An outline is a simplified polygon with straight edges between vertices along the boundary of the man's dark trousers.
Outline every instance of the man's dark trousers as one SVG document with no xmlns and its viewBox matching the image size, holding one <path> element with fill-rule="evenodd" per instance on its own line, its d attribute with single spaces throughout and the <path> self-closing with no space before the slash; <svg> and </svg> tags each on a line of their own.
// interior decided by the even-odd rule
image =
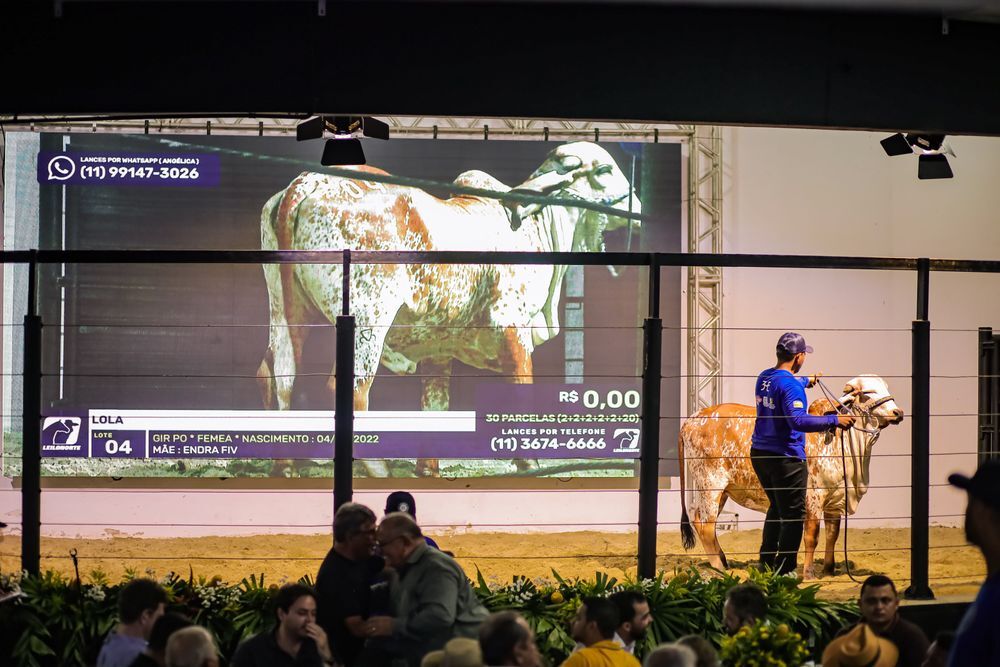
<svg viewBox="0 0 1000 667">
<path fill-rule="evenodd" d="M 769 501 L 769 508 L 766 515 L 760 552 L 761 566 L 769 567 L 780 573 L 794 573 L 797 566 L 797 553 L 802 539 L 805 514 L 805 503 L 808 474 L 807 463 L 803 460 L 757 449 L 751 449 L 751 462 Z"/>
</svg>

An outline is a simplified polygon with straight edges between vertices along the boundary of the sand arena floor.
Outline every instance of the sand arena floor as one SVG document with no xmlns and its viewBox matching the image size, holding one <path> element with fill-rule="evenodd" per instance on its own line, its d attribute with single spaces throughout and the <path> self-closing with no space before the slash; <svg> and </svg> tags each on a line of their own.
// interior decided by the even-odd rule
<svg viewBox="0 0 1000 667">
<path fill-rule="evenodd" d="M 172 570 L 187 576 L 190 566 L 196 575 L 218 576 L 233 583 L 252 573 L 263 573 L 267 582 L 278 583 L 315 573 L 332 540 L 328 535 L 266 534 L 243 537 L 220 537 L 153 539 L 113 535 L 105 539 L 42 538 L 43 569 L 52 569 L 70 577 L 74 569 L 68 551 L 77 549 L 82 577 L 86 580 L 91 571 L 100 570 L 116 582 L 129 567 L 142 574 L 148 567 L 159 577 Z M 508 581 L 514 574 L 550 579 L 553 568 L 566 577 L 592 577 L 597 569 L 618 577 L 635 573 L 636 534 L 589 532 L 529 534 L 489 533 L 433 535 L 443 549 L 452 551 L 471 577 L 478 567 L 489 580 Z M 937 597 L 972 597 L 985 576 L 985 565 L 977 549 L 966 545 L 962 528 L 931 527 L 930 584 Z M 875 573 L 887 574 L 903 588 L 910 579 L 909 529 L 886 529 L 851 529 L 849 541 L 853 574 L 859 578 Z M 727 533 L 719 536 L 733 568 L 739 572 L 756 559 L 760 530 Z M 700 551 L 683 552 L 679 533 L 661 533 L 658 541 L 659 567 L 669 572 L 693 564 L 707 564 Z M 842 538 L 838 546 L 838 567 L 836 576 L 819 579 L 825 597 L 847 599 L 857 595 L 857 587 L 843 571 Z M 6 573 L 20 568 L 18 537 L 7 535 L 1 546 L 0 568 Z"/>
</svg>

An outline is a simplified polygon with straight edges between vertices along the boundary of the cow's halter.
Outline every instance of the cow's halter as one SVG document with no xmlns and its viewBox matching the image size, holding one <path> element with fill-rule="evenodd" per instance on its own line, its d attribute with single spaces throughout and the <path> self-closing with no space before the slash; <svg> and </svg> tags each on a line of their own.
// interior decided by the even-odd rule
<svg viewBox="0 0 1000 667">
<path fill-rule="evenodd" d="M 878 426 L 879 421 L 873 410 L 895 399 L 890 394 L 864 405 L 856 399 L 851 402 L 851 407 L 844 405 L 829 389 L 821 380 L 817 378 L 817 383 L 828 400 L 835 404 L 841 414 L 855 410 L 866 423 L 871 422 L 877 426 L 874 430 L 855 425 L 851 428 L 874 436 L 870 444 L 874 444 L 881 432 L 882 427 Z"/>
</svg>

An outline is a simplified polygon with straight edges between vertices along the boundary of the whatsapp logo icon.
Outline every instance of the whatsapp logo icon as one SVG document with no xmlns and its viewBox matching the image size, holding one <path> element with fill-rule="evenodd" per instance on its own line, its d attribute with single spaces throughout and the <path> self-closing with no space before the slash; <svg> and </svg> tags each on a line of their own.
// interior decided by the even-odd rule
<svg viewBox="0 0 1000 667">
<path fill-rule="evenodd" d="M 60 155 L 50 159 L 47 166 L 48 180 L 64 181 L 70 179 L 76 172 L 76 166 L 74 161 L 70 156 Z"/>
</svg>

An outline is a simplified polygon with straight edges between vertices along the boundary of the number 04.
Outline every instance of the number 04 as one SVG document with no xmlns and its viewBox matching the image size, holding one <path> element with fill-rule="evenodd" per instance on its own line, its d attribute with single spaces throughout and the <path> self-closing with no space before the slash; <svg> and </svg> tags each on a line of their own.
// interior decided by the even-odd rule
<svg viewBox="0 0 1000 667">
<path fill-rule="evenodd" d="M 130 455 L 132 452 L 130 440 L 125 440 L 119 444 L 116 440 L 110 439 L 105 442 L 105 449 L 107 454 L 112 455 L 119 453 L 121 453 Z"/>
</svg>

